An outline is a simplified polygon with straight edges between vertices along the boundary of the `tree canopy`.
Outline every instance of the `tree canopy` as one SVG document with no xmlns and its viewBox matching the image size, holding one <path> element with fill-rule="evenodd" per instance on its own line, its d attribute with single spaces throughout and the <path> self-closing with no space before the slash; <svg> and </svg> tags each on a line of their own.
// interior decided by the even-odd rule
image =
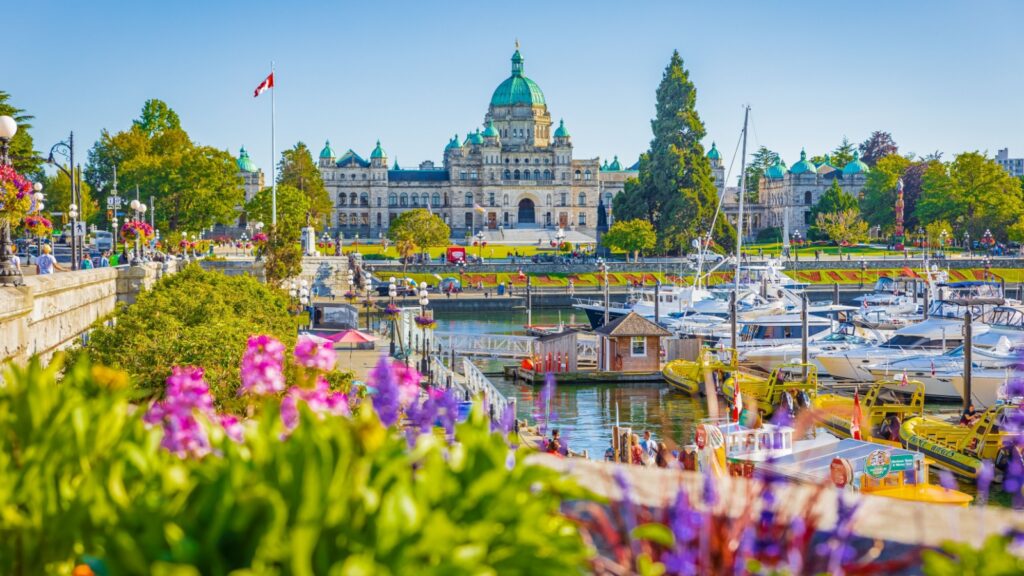
<svg viewBox="0 0 1024 576">
<path fill-rule="evenodd" d="M 314 161 L 310 151 L 304 143 L 299 142 L 293 148 L 283 151 L 278 173 L 278 184 L 290 186 L 302 192 L 308 199 L 308 208 L 311 214 L 311 224 L 317 228 L 321 228 L 325 220 L 329 222 L 332 211 L 333 205 L 324 185 L 321 174 L 317 165 Z"/>
<path fill-rule="evenodd" d="M 446 246 L 450 237 L 450 229 L 441 218 L 425 209 L 418 208 L 404 212 L 389 224 L 388 237 L 395 242 L 411 242 L 416 249 L 423 249 L 435 246 Z"/>
<path fill-rule="evenodd" d="M 832 165 L 840 169 L 844 167 L 853 160 L 854 152 L 856 148 L 853 144 L 849 142 L 848 138 L 844 136 L 840 145 L 832 151 L 831 156 Z"/>
<path fill-rule="evenodd" d="M 880 226 L 888 230 L 896 223 L 894 210 L 897 194 L 898 182 L 900 178 L 904 178 L 904 222 L 906 228 L 917 227 L 917 221 L 914 211 L 920 196 L 920 175 L 926 166 L 924 162 L 915 163 L 897 154 L 891 154 L 878 159 L 873 169 L 867 174 L 859 209 L 870 226 Z"/>
<path fill-rule="evenodd" d="M 808 237 L 813 240 L 819 240 L 827 238 L 827 234 L 817 226 L 818 215 L 821 214 L 842 212 L 846 210 L 853 210 L 859 213 L 858 201 L 854 196 L 843 191 L 838 182 L 835 178 L 831 184 L 822 195 L 810 211 L 810 219 L 812 223 L 808 231 Z"/>
<path fill-rule="evenodd" d="M 651 123 L 653 134 L 650 149 L 641 156 L 638 179 L 627 183 L 621 198 L 613 200 L 613 210 L 616 220 L 645 219 L 656 225 L 659 249 L 674 252 L 689 250 L 691 240 L 710 232 L 718 201 L 710 165 L 701 142 L 705 135 L 705 128 L 696 110 L 696 90 L 677 50 L 672 56 L 656 92 L 656 114 Z M 716 241 L 726 246 L 735 245 L 735 232 L 725 218 L 718 218 L 712 231 Z"/>
<path fill-rule="evenodd" d="M 35 145 L 31 133 L 32 126 L 31 121 L 35 118 L 10 102 L 10 94 L 0 89 L 0 115 L 10 116 L 17 122 L 17 131 L 9 144 L 9 154 L 11 158 L 11 162 L 17 172 L 26 176 L 36 177 L 40 172 L 42 161 L 35 149 Z"/>
<path fill-rule="evenodd" d="M 656 246 L 657 236 L 654 227 L 649 221 L 641 219 L 624 220 L 616 221 L 602 237 L 602 243 L 611 249 L 625 251 L 628 259 L 630 252 L 636 258 L 640 252 L 653 250 Z"/>
<path fill-rule="evenodd" d="M 780 160 L 779 154 L 762 145 L 752 156 L 746 170 L 747 177 L 746 181 L 747 199 L 755 202 L 759 197 L 759 185 L 762 177 L 768 168 Z"/>
<path fill-rule="evenodd" d="M 970 233 L 973 238 L 980 238 L 987 228 L 998 238 L 1004 238 L 1008 228 L 1017 223 L 1024 213 L 1024 201 L 1022 197 L 1021 180 L 1012 176 L 995 161 L 978 152 L 967 152 L 957 155 L 951 163 L 930 163 L 923 176 L 922 194 L 915 211 L 918 221 L 928 223 L 939 220 L 945 220 Z"/>
<path fill-rule="evenodd" d="M 874 131 L 864 142 L 859 145 L 860 159 L 869 166 L 874 167 L 878 160 L 886 156 L 898 154 L 898 146 L 893 139 L 889 132 L 879 131 Z"/>
<path fill-rule="evenodd" d="M 866 239 L 868 230 L 867 223 L 860 219 L 858 212 L 852 208 L 837 212 L 823 213 L 818 214 L 815 224 L 816 228 L 823 232 L 828 239 L 836 243 L 839 247 L 839 254 L 842 255 L 842 246 L 856 243 Z"/>
<path fill-rule="evenodd" d="M 62 171 L 58 170 L 51 176 L 45 176 L 42 181 L 45 198 L 45 212 L 59 212 L 66 215 L 71 201 L 71 193 L 70 178 Z M 83 181 L 79 193 L 79 219 L 86 221 L 93 221 L 98 213 L 98 207 L 91 194 L 91 189 L 87 182 Z M 54 222 L 54 226 L 60 226 L 63 222 Z M 82 172 L 79 168 L 79 178 Z"/>
<path fill-rule="evenodd" d="M 299 239 L 301 228 L 305 226 L 306 215 L 309 210 L 308 205 L 309 200 L 307 196 L 295 187 L 288 185 L 279 185 L 277 189 L 277 220 L 279 233 L 295 242 Z M 246 204 L 246 210 L 249 222 L 262 221 L 268 228 L 272 223 L 272 187 L 265 187 L 254 195 L 252 199 Z"/>
</svg>

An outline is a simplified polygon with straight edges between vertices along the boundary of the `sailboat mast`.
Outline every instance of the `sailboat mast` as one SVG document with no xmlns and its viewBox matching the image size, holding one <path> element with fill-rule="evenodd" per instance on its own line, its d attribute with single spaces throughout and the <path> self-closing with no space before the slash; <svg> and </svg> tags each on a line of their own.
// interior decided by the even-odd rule
<svg viewBox="0 0 1024 576">
<path fill-rule="evenodd" d="M 745 182 L 746 178 L 745 165 L 747 142 L 748 122 L 750 108 L 748 104 L 745 108 L 742 138 L 740 177 L 739 204 L 737 224 L 736 260 L 735 264 L 734 285 L 737 291 L 739 287 L 740 275 L 741 253 L 744 227 L 743 226 L 745 194 Z"/>
</svg>

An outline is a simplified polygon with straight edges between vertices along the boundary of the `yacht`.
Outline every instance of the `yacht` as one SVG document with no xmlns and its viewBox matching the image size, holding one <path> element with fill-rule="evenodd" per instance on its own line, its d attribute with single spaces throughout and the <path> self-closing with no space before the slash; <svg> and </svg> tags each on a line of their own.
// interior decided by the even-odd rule
<svg viewBox="0 0 1024 576">
<path fill-rule="evenodd" d="M 875 345 L 885 341 L 884 334 L 874 330 L 862 328 L 850 323 L 841 323 L 831 332 L 820 332 L 809 337 L 807 345 L 809 360 L 817 366 L 820 372 L 824 372 L 824 368 L 817 359 L 818 355 L 825 352 L 837 352 Z M 770 371 L 779 365 L 802 357 L 802 341 L 748 350 L 742 353 L 740 357 L 742 361 L 748 362 L 765 371 Z"/>
<path fill-rule="evenodd" d="M 737 319 L 738 342 L 733 346 L 731 332 L 731 322 L 726 318 L 715 317 L 718 321 L 711 321 L 709 316 L 701 316 L 705 321 L 701 323 L 686 322 L 675 326 L 677 334 L 682 337 L 700 337 L 707 341 L 726 348 L 736 348 L 742 355 L 743 351 L 790 344 L 800 345 L 802 338 L 802 322 L 800 314 L 783 313 L 779 314 L 755 314 Z M 807 315 L 808 336 L 811 340 L 820 334 L 826 335 L 831 332 L 835 321 L 822 316 Z"/>
<path fill-rule="evenodd" d="M 1001 368 L 983 368 L 971 371 L 971 402 L 975 404 L 977 408 L 989 408 L 1001 403 L 1020 403 L 1019 393 L 1021 380 L 1024 379 L 1024 372 L 1013 366 L 1008 366 Z M 965 394 L 963 372 L 950 375 L 952 386 L 960 398 Z M 1011 398 L 1011 394 L 1017 393 L 1018 397 Z"/>
</svg>

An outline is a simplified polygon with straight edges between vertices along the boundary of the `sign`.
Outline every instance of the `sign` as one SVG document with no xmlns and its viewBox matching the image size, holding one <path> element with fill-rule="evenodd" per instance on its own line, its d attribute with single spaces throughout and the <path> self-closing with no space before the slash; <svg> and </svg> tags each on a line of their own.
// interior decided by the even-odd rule
<svg viewBox="0 0 1024 576">
<path fill-rule="evenodd" d="M 107 208 L 120 208 L 122 204 L 122 198 L 118 196 L 107 196 Z"/>
<path fill-rule="evenodd" d="M 888 475 L 891 470 L 891 458 L 890 453 L 886 450 L 874 450 L 867 457 L 864 471 L 869 476 L 875 479 L 881 479 Z"/>
<path fill-rule="evenodd" d="M 86 223 L 80 220 L 74 221 L 74 234 L 79 237 L 83 237 L 83 239 L 86 234 L 86 229 L 87 231 Z"/>
<path fill-rule="evenodd" d="M 914 454 L 897 454 L 890 457 L 890 472 L 900 472 L 914 469 Z"/>
</svg>

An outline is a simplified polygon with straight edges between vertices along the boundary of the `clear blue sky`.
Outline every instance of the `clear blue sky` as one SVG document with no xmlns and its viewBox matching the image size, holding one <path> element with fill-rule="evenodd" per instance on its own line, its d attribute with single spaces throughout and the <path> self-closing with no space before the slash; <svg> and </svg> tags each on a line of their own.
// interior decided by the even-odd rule
<svg viewBox="0 0 1024 576">
<path fill-rule="evenodd" d="M 252 91 L 277 61 L 277 151 L 302 139 L 317 153 L 327 137 L 339 153 L 350 147 L 366 157 L 379 137 L 390 158 L 409 168 L 426 158 L 438 161 L 449 138 L 480 126 L 493 90 L 508 75 L 514 39 L 520 39 L 526 74 L 542 87 L 554 119 L 564 118 L 580 157 L 618 155 L 629 163 L 648 147 L 655 89 L 673 48 L 680 51 L 698 89 L 698 110 L 708 129 L 707 146 L 716 139 L 728 166 L 737 142 L 744 103 L 752 105 L 751 149 L 762 144 L 779 151 L 791 165 L 805 146 L 811 155 L 832 148 L 845 136 L 858 143 L 876 128 L 891 131 L 904 152 L 987 150 L 1010 146 L 1011 155 L 1024 156 L 1024 36 L 1021 32 L 1024 3 L 1008 1 L 718 2 L 478 2 L 265 2 L 261 1 L 85 2 L 34 0 L 4 7 L 7 35 L 0 89 L 11 92 L 14 103 L 36 116 L 34 134 L 41 152 L 74 129 L 82 159 L 102 128 L 125 129 L 148 97 L 168 101 L 196 141 L 233 151 L 245 144 L 258 166 L 269 172 L 269 94 L 254 100 Z"/>
</svg>

